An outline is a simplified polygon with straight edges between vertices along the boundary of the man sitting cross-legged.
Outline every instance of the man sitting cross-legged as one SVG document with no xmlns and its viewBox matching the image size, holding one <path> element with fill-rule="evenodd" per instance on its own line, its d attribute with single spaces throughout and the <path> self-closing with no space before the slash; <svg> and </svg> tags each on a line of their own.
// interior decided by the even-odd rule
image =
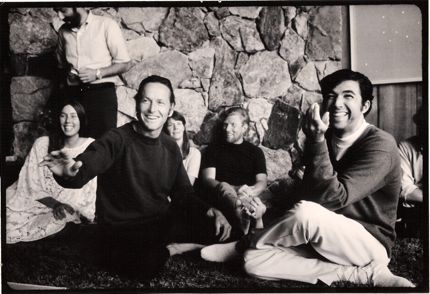
<svg viewBox="0 0 430 294">
<path fill-rule="evenodd" d="M 257 197 L 266 189 L 267 183 L 267 179 L 265 158 L 261 149 L 244 140 L 244 136 L 247 130 L 249 122 L 249 118 L 246 110 L 240 107 L 233 107 L 224 112 L 223 129 L 224 139 L 222 143 L 210 145 L 203 154 L 202 165 L 202 178 L 203 194 L 207 199 L 224 213 L 237 234 L 241 235 L 249 230 L 251 219 L 254 219 L 255 226 L 259 225 L 255 222 L 261 222 L 261 218 L 255 217 L 254 207 L 251 203 L 253 199 Z M 261 202 L 259 198 L 254 205 L 259 205 Z"/>
<path fill-rule="evenodd" d="M 321 83 L 323 97 L 322 118 L 318 104 L 312 105 L 307 114 L 304 129 L 307 139 L 304 156 L 305 164 L 302 193 L 298 202 L 277 221 L 247 238 L 246 250 L 244 254 L 244 268 L 247 273 L 258 278 L 273 280 L 286 279 L 311 283 L 315 283 L 319 280 L 329 285 L 336 280 L 383 287 L 414 287 L 407 279 L 392 274 L 387 267 L 395 237 L 394 227 L 401 180 L 400 161 L 394 138 L 387 133 L 366 122 L 364 116 L 370 111 L 372 102 L 372 85 L 368 78 L 360 73 L 349 70 L 340 70 L 324 78 Z M 238 248 L 230 244 L 226 245 L 218 244 L 203 249 L 214 260 L 233 255 L 219 252 Z"/>
<path fill-rule="evenodd" d="M 100 189 L 96 205 L 97 219 L 98 223 L 86 234 L 88 238 L 80 237 L 94 252 L 109 270 L 129 276 L 146 279 L 155 275 L 162 267 L 170 255 L 174 254 L 177 248 L 173 246 L 165 247 L 171 241 L 212 243 L 225 240 L 229 237 L 231 226 L 220 211 L 210 207 L 195 196 L 187 174 L 182 163 L 182 156 L 178 146 L 170 137 L 162 132 L 163 125 L 172 113 L 176 102 L 170 80 L 157 76 L 150 76 L 142 81 L 136 95 L 136 108 L 138 120 L 109 131 L 101 138 L 92 143 L 81 155 L 74 159 L 69 157 L 64 150 L 52 152 L 41 164 L 49 167 L 59 184 L 68 188 L 79 188 L 97 175 L 99 180 L 98 189 Z"/>
</svg>

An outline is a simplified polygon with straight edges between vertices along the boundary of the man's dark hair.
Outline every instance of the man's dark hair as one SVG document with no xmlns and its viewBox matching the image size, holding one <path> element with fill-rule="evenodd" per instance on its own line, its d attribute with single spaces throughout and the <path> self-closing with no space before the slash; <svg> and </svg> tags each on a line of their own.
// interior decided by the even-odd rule
<svg viewBox="0 0 430 294">
<path fill-rule="evenodd" d="M 324 99 L 327 99 L 328 95 L 336 86 L 345 81 L 355 81 L 359 84 L 360 92 L 362 99 L 362 105 L 365 105 L 366 100 L 370 102 L 370 106 L 368 110 L 364 114 L 365 117 L 372 109 L 373 93 L 373 86 L 370 80 L 364 74 L 347 69 L 341 69 L 325 77 L 320 81 L 321 91 Z"/>
<path fill-rule="evenodd" d="M 139 88 L 135 97 L 136 102 L 136 106 L 138 105 L 143 96 L 144 88 L 147 84 L 152 83 L 159 83 L 164 85 L 169 88 L 171 94 L 170 95 L 170 102 L 171 104 L 175 104 L 175 98 L 172 85 L 169 79 L 159 76 L 155 75 L 151 75 L 144 79 L 142 81 L 139 86 Z"/>
</svg>

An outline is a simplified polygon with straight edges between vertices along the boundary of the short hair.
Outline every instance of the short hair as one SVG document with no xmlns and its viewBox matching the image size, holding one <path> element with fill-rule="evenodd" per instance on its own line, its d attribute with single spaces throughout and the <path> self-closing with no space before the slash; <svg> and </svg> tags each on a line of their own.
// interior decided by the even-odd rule
<svg viewBox="0 0 430 294">
<path fill-rule="evenodd" d="M 48 137 L 49 135 L 49 142 L 48 151 L 58 150 L 64 147 L 64 134 L 61 129 L 60 120 L 59 118 L 62 110 L 65 106 L 69 105 L 73 107 L 77 114 L 80 122 L 80 128 L 78 132 L 80 136 L 85 136 L 87 129 L 87 117 L 85 109 L 82 104 L 81 104 L 75 99 L 71 99 L 63 102 L 56 115 L 54 119 L 54 124 L 55 126 L 53 130 L 49 132 Z"/>
<path fill-rule="evenodd" d="M 186 121 L 184 116 L 180 113 L 176 111 L 173 111 L 172 115 L 168 118 L 163 127 L 163 130 L 166 134 L 170 135 L 170 134 L 167 127 L 168 125 L 168 121 L 171 119 L 178 121 L 181 121 L 184 126 L 183 139 L 183 143 L 181 148 L 183 159 L 185 159 L 188 155 L 190 151 L 190 144 L 186 128 Z"/>
<path fill-rule="evenodd" d="M 142 97 L 144 90 L 144 88 L 147 84 L 152 83 L 159 83 L 164 85 L 169 88 L 171 94 L 170 95 L 170 102 L 171 104 L 175 104 L 175 98 L 173 88 L 171 83 L 169 79 L 156 75 L 151 75 L 141 81 L 136 96 L 135 94 L 136 105 L 138 105 Z"/>
<path fill-rule="evenodd" d="M 336 86 L 345 81 L 355 81 L 359 84 L 360 92 L 362 99 L 362 105 L 364 105 L 366 101 L 370 101 L 370 106 L 368 110 L 364 114 L 365 117 L 371 110 L 372 106 L 372 102 L 374 98 L 373 93 L 373 86 L 371 82 L 368 77 L 361 73 L 353 71 L 349 69 L 341 69 L 325 77 L 320 81 L 321 91 L 324 99 L 326 99 L 328 95 Z"/>
<path fill-rule="evenodd" d="M 223 122 L 230 116 L 236 114 L 242 116 L 244 124 L 249 125 L 250 121 L 248 113 L 243 107 L 239 106 L 234 106 L 232 107 L 227 109 L 223 114 L 222 120 Z"/>
</svg>

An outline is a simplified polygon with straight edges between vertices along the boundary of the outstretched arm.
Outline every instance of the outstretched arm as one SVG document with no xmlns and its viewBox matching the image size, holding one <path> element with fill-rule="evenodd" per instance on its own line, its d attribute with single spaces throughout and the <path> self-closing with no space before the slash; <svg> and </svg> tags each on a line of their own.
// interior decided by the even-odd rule
<svg viewBox="0 0 430 294">
<path fill-rule="evenodd" d="M 76 176 L 79 170 L 82 165 L 82 161 L 76 161 L 63 149 L 54 151 L 44 157 L 42 162 L 39 163 L 39 166 L 47 166 L 55 176 L 59 177 L 68 178 Z"/>
</svg>

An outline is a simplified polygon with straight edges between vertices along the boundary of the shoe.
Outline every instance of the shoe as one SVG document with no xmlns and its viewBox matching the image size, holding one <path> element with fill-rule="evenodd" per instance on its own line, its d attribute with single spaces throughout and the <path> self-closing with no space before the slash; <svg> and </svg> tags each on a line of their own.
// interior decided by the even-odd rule
<svg viewBox="0 0 430 294">
<path fill-rule="evenodd" d="M 358 284 L 370 285 L 376 287 L 416 287 L 413 283 L 406 279 L 402 277 L 395 275 L 390 271 L 386 265 L 374 262 L 372 262 L 366 266 L 362 267 L 350 266 L 343 266 L 338 273 L 338 281 L 346 281 Z"/>
<path fill-rule="evenodd" d="M 371 263 L 370 265 L 373 269 L 373 273 L 372 277 L 373 285 L 377 287 L 415 287 L 415 285 L 411 282 L 405 278 L 395 275 L 389 270 L 387 266 L 380 264 L 375 264 Z"/>
</svg>

